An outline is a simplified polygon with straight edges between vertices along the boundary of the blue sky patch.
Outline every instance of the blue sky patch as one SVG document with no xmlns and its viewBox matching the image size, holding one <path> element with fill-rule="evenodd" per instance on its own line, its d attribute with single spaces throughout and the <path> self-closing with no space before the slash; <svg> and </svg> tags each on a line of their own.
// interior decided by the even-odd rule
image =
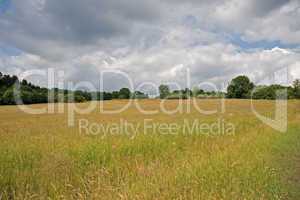
<svg viewBox="0 0 300 200">
<path fill-rule="evenodd" d="M 289 49 L 299 48 L 300 46 L 299 44 L 284 44 L 280 41 L 279 40 L 271 41 L 264 40 L 256 41 L 252 41 L 254 42 L 244 40 L 241 35 L 235 34 L 231 34 L 229 37 L 229 42 L 235 45 L 241 47 L 239 48 L 247 50 L 252 49 L 271 49 L 276 47 L 283 48 L 291 48 Z"/>
<path fill-rule="evenodd" d="M 11 5 L 11 0 L 0 0 L 0 14 L 2 14 L 6 12 L 6 11 L 10 9 Z"/>
<path fill-rule="evenodd" d="M 17 56 L 23 53 L 22 52 L 20 49 L 10 46 L 6 45 L 0 43 L 0 57 L 7 56 Z"/>
</svg>

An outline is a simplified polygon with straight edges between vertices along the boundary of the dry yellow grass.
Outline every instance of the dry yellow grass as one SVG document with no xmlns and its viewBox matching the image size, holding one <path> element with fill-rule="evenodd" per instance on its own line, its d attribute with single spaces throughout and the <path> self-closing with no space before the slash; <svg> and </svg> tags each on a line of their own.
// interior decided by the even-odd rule
<svg viewBox="0 0 300 200">
<path fill-rule="evenodd" d="M 125 112 L 110 115 L 100 113 L 100 102 L 92 113 L 86 114 L 76 114 L 75 127 L 68 127 L 68 121 L 67 108 L 70 104 L 55 104 L 56 110 L 53 114 L 30 115 L 22 112 L 15 106 L 0 106 L 0 199 L 152 199 L 299 199 L 300 174 L 298 167 L 300 163 L 299 159 L 300 141 L 300 101 L 288 101 L 288 133 L 280 133 L 267 126 L 256 118 L 251 110 L 250 101 L 246 100 L 226 100 L 225 105 L 226 111 L 221 113 L 220 100 L 197 100 L 203 110 L 219 110 L 216 114 L 208 115 L 200 114 L 192 105 L 190 113 L 185 110 L 189 108 L 185 100 L 183 104 L 184 111 L 169 115 L 161 112 L 151 115 L 145 115 L 141 113 L 132 105 Z M 138 134 L 134 137 L 122 134 L 108 135 L 103 138 L 103 134 L 95 135 L 80 132 L 78 125 L 79 119 L 86 119 L 91 123 L 106 124 L 120 123 L 120 118 L 137 125 L 143 124 L 145 119 L 153 119 L 152 123 L 176 123 L 182 125 L 185 119 L 192 121 L 197 118 L 203 123 L 212 124 L 220 118 L 235 125 L 235 135 L 205 135 L 194 132 L 190 134 L 182 134 L 183 129 L 177 134 L 162 134 L 158 133 L 144 134 L 144 126 L 138 127 Z M 255 101 L 255 107 L 259 112 L 269 116 L 274 115 L 274 101 Z M 157 100 L 139 100 L 139 105 L 146 110 L 158 109 L 161 102 Z M 104 103 L 104 109 L 111 110 L 122 107 L 128 101 L 108 101 Z M 168 109 L 176 108 L 178 101 L 166 101 L 165 104 Z M 64 107 L 65 112 L 60 114 L 57 109 L 59 105 Z M 48 105 L 33 105 L 32 108 L 42 108 Z M 76 104 L 80 107 L 84 107 L 88 104 Z"/>
</svg>

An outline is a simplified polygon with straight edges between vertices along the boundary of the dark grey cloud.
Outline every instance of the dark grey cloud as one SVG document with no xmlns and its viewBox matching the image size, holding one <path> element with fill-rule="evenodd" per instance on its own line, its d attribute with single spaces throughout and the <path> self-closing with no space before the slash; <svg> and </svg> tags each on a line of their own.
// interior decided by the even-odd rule
<svg viewBox="0 0 300 200">
<path fill-rule="evenodd" d="M 63 39 L 85 44 L 87 42 L 94 42 L 98 39 L 111 37 L 129 33 L 132 26 L 136 23 L 145 21 L 150 22 L 158 19 L 160 15 L 159 7 L 155 3 L 145 2 L 134 0 L 123 2 L 113 0 L 111 1 L 104 1 L 90 0 L 86 1 L 78 0 L 53 0 L 46 2 L 44 11 L 50 18 L 51 22 L 56 24 L 58 32 L 62 33 Z"/>
<path fill-rule="evenodd" d="M 131 0 L 124 2 L 120 2 L 115 0 L 109 1 L 104 1 L 90 0 L 86 1 L 76 0 L 56 0 L 46 1 L 40 8 L 37 0 L 18 1 L 13 0 L 13 10 L 0 18 L 0 31 L 1 41 L 11 44 L 28 52 L 36 54 L 39 52 L 43 55 L 47 48 L 52 55 L 51 48 L 54 46 L 60 47 L 64 50 L 65 47 L 71 47 L 95 45 L 104 40 L 109 40 L 112 38 L 122 38 L 128 36 L 136 25 L 143 23 L 150 24 L 158 20 L 161 16 L 161 11 L 159 6 L 156 2 L 148 1 L 143 2 L 136 0 Z"/>
<path fill-rule="evenodd" d="M 264 15 L 268 14 L 273 11 L 278 9 L 287 4 L 291 1 L 289 0 L 269 0 L 267 1 L 255 0 L 253 4 L 254 5 L 252 9 L 253 12 L 259 16 L 266 16 Z"/>
</svg>

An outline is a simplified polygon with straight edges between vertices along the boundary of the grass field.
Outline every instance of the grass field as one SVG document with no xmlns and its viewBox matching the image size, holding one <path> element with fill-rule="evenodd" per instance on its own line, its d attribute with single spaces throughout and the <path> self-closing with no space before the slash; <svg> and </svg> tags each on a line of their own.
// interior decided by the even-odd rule
<svg viewBox="0 0 300 200">
<path fill-rule="evenodd" d="M 15 106 L 0 106 L 0 199 L 158 199 L 273 199 L 300 199 L 300 101 L 288 101 L 288 133 L 281 133 L 272 129 L 257 119 L 251 110 L 250 101 L 246 100 L 225 100 L 226 111 L 221 113 L 219 100 L 198 100 L 204 110 L 219 109 L 216 114 L 208 115 L 200 114 L 192 105 L 190 113 L 180 112 L 170 115 L 160 112 L 148 116 L 141 113 L 133 106 L 118 114 L 101 114 L 98 109 L 89 114 L 76 114 L 75 127 L 68 127 L 67 112 L 62 113 L 34 115 L 25 114 Z M 90 134 L 80 131 L 78 123 L 81 119 L 87 119 L 90 123 L 105 124 L 119 123 L 120 118 L 134 124 L 143 124 L 144 120 L 152 118 L 154 123 L 172 123 L 183 124 L 185 119 L 190 120 L 199 119 L 203 123 L 213 123 L 221 118 L 235 126 L 235 134 L 226 135 L 215 135 L 191 133 L 163 134 L 157 133 L 145 134 L 143 126 L 138 127 L 138 133 L 134 137 L 124 134 L 116 134 L 103 136 L 103 134 Z M 258 111 L 268 116 L 272 116 L 274 112 L 274 101 L 256 101 L 255 106 Z M 148 110 L 160 107 L 160 100 L 140 100 L 140 106 Z M 103 103 L 106 109 L 112 109 L 123 106 L 127 101 L 108 101 Z M 173 108 L 177 106 L 177 101 L 166 101 L 166 107 Z M 45 105 L 32 105 L 33 109 L 47 106 Z M 60 104 L 66 108 L 67 104 Z M 78 105 L 84 107 L 85 103 Z M 186 101 L 183 107 L 187 107 Z"/>
</svg>

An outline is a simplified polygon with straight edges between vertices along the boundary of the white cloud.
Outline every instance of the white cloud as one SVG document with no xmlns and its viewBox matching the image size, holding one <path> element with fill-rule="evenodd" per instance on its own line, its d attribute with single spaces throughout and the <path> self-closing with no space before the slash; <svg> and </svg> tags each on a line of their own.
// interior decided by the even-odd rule
<svg viewBox="0 0 300 200">
<path fill-rule="evenodd" d="M 29 69 L 42 69 L 50 67 L 65 71 L 67 80 L 74 81 L 88 80 L 98 85 L 99 79 L 99 71 L 107 69 L 119 69 L 129 74 L 136 84 L 145 81 L 151 81 L 158 84 L 165 81 L 176 81 L 185 87 L 185 72 L 188 67 L 191 71 L 192 82 L 196 84 L 203 81 L 211 81 L 215 83 L 226 83 L 236 75 L 245 74 L 257 82 L 283 68 L 290 68 L 291 75 L 295 78 L 300 76 L 299 68 L 300 56 L 299 50 L 288 46 L 284 48 L 280 46 L 269 50 L 258 47 L 254 49 L 244 49 L 228 40 L 228 35 L 234 38 L 236 34 L 241 36 L 247 42 L 264 40 L 284 44 L 291 44 L 295 46 L 300 43 L 299 33 L 300 29 L 300 2 L 296 0 L 287 1 L 283 0 L 274 0 L 266 1 L 252 0 L 242 1 L 234 0 L 218 1 L 199 1 L 193 0 L 183 1 L 147 1 L 128 0 L 126 3 L 90 0 L 89 4 L 78 1 L 50 1 L 32 0 L 32 4 L 21 3 L 15 4 L 16 13 L 4 16 L 0 20 L 0 44 L 6 44 L 24 50 L 20 56 L 0 56 L 0 70 L 7 73 L 15 73 Z M 122 87 L 122 81 L 110 80 L 107 89 Z"/>
</svg>

